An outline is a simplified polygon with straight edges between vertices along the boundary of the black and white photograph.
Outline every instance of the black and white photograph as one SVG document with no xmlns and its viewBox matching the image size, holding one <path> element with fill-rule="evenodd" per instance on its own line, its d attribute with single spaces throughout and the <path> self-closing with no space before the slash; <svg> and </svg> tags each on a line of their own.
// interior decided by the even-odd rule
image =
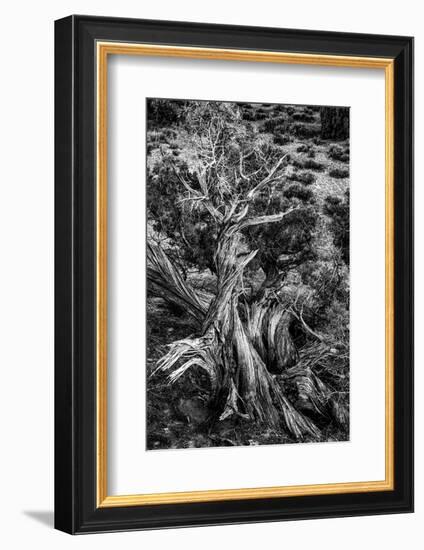
<svg viewBox="0 0 424 550">
<path fill-rule="evenodd" d="M 146 105 L 147 117 L 147 450 L 349 441 L 349 107 L 182 100 L 149 98 Z"/>
</svg>

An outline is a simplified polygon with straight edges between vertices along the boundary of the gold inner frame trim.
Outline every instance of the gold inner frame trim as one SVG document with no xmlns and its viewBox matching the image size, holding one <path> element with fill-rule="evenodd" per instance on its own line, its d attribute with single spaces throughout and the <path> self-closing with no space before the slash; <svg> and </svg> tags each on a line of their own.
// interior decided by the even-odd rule
<svg viewBox="0 0 424 550">
<path fill-rule="evenodd" d="M 376 58 L 227 49 L 167 46 L 146 44 L 98 41 L 96 45 L 97 65 L 97 181 L 97 308 L 96 374 L 97 378 L 97 507 L 137 506 L 153 504 L 167 504 L 298 496 L 386 491 L 394 489 L 394 185 L 394 60 L 389 58 Z M 376 481 L 230 489 L 181 492 L 140 494 L 109 496 L 107 490 L 107 82 L 107 63 L 109 55 L 129 55 L 256 62 L 380 69 L 385 70 L 385 225 L 385 445 L 385 479 Z"/>
</svg>

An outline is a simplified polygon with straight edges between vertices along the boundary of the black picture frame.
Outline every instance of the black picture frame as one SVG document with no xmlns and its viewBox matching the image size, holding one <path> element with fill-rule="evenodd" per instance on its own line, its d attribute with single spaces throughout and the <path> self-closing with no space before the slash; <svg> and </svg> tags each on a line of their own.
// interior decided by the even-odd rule
<svg viewBox="0 0 424 550">
<path fill-rule="evenodd" d="M 73 15 L 55 22 L 55 528 L 72 534 L 145 529 L 397 513 L 413 511 L 413 39 L 409 37 L 356 34 L 271 28 L 248 27 L 84 16 Z M 96 456 L 96 161 L 95 43 L 100 40 L 232 49 L 389 58 L 394 59 L 394 245 L 395 313 L 394 358 L 394 490 L 372 492 L 140 506 L 97 507 Z"/>
</svg>

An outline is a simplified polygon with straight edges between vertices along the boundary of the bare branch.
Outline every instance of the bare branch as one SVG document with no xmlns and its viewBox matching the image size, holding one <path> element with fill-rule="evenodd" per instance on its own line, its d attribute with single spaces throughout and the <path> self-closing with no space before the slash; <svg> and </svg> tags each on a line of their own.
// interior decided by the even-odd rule
<svg viewBox="0 0 424 550">
<path fill-rule="evenodd" d="M 320 335 L 312 330 L 309 326 L 304 320 L 303 317 L 302 312 L 299 312 L 299 314 L 296 313 L 293 308 L 290 308 L 291 313 L 299 320 L 307 332 L 308 332 L 322 343 L 325 343 L 325 339 Z"/>
<path fill-rule="evenodd" d="M 252 149 L 251 151 L 244 155 L 243 155 L 240 150 L 239 161 L 239 172 L 242 179 L 247 180 L 250 178 L 248 177 L 252 177 L 253 173 L 248 176 L 244 174 L 243 167 L 243 161 L 248 158 L 253 154 L 254 150 Z"/>
<path fill-rule="evenodd" d="M 288 155 L 289 154 L 285 154 L 285 155 L 281 157 L 265 178 L 258 183 L 247 195 L 247 199 L 252 199 L 263 187 L 272 182 L 276 179 L 275 175 L 283 162 Z"/>
<path fill-rule="evenodd" d="M 285 217 L 295 211 L 301 210 L 303 208 L 292 208 L 286 211 L 276 214 L 261 216 L 255 218 L 251 218 L 243 221 L 237 226 L 232 226 L 237 230 L 241 230 L 247 227 L 255 226 L 269 223 L 273 223 L 281 221 Z"/>
<path fill-rule="evenodd" d="M 180 182 L 184 187 L 190 194 L 187 200 L 201 200 L 203 204 L 213 218 L 219 222 L 221 222 L 223 217 L 221 213 L 217 210 L 210 199 L 208 195 L 203 195 L 198 191 L 192 188 L 189 184 L 181 175 L 181 174 L 172 161 L 171 165 L 175 174 Z"/>
<path fill-rule="evenodd" d="M 240 212 L 233 217 L 233 220 L 237 223 L 244 219 L 248 212 L 249 206 L 250 205 L 246 205 Z"/>
</svg>

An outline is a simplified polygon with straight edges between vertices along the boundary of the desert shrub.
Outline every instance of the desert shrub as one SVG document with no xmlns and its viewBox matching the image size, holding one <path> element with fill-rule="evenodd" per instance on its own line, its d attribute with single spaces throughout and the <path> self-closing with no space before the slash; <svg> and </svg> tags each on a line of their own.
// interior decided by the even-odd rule
<svg viewBox="0 0 424 550">
<path fill-rule="evenodd" d="M 274 105 L 272 104 L 267 103 L 263 103 L 261 106 L 261 110 L 268 112 L 268 114 L 274 110 Z"/>
<path fill-rule="evenodd" d="M 312 144 L 301 144 L 301 145 L 297 147 L 296 151 L 299 153 L 306 153 L 308 158 L 314 158 L 316 153 L 315 154 L 315 150 Z"/>
<path fill-rule="evenodd" d="M 340 179 L 349 177 L 349 170 L 344 168 L 334 168 L 329 171 L 329 175 L 334 178 Z"/>
<path fill-rule="evenodd" d="M 339 249 L 346 264 L 349 264 L 349 246 L 350 241 L 349 226 L 349 205 L 350 201 L 349 192 L 346 191 L 343 201 L 340 197 L 332 196 L 328 196 L 325 201 L 324 212 L 331 218 L 330 226 L 330 230 L 333 236 L 334 245 Z"/>
<path fill-rule="evenodd" d="M 179 207 L 178 200 L 181 195 L 182 185 L 173 168 L 171 162 L 155 164 L 149 172 L 147 178 L 147 197 L 150 213 L 153 219 L 152 227 L 157 232 L 166 235 L 178 249 L 182 261 L 187 265 L 195 265 L 201 269 L 209 268 L 213 263 L 213 249 L 214 237 L 213 228 L 206 223 L 208 212 L 195 210 L 191 211 Z M 176 165 L 193 186 L 198 186 L 195 174 L 189 171 L 187 163 L 175 161 Z M 181 235 L 181 227 L 184 227 L 184 239 Z M 178 153 L 174 150 L 173 157 L 177 157 Z"/>
<path fill-rule="evenodd" d="M 164 128 L 163 131 L 163 135 L 169 140 L 174 139 L 177 137 L 177 133 L 174 129 L 168 128 Z"/>
<path fill-rule="evenodd" d="M 331 159 L 335 160 L 339 160 L 345 162 L 349 161 L 349 148 L 347 147 L 343 148 L 342 146 L 333 144 L 329 147 L 328 151 L 328 155 Z"/>
<path fill-rule="evenodd" d="M 310 124 L 294 123 L 291 127 L 292 131 L 297 137 L 302 138 L 312 138 L 318 136 L 320 133 L 320 124 Z"/>
<path fill-rule="evenodd" d="M 256 120 L 255 113 L 251 105 L 247 104 L 241 107 L 241 112 L 243 120 L 247 121 L 252 122 Z"/>
<path fill-rule="evenodd" d="M 244 111 L 242 114 L 243 121 L 244 120 L 249 122 L 253 122 L 256 121 L 256 117 L 254 113 L 251 111 Z"/>
<path fill-rule="evenodd" d="M 313 192 L 309 189 L 303 185 L 299 183 L 295 183 L 288 186 L 284 191 L 284 196 L 289 199 L 296 198 L 304 202 L 310 202 L 313 197 Z"/>
<path fill-rule="evenodd" d="M 285 145 L 293 141 L 293 137 L 288 134 L 277 134 L 279 135 L 274 135 L 274 143 L 278 145 Z"/>
<path fill-rule="evenodd" d="M 287 115 L 286 110 L 286 109 L 285 105 L 275 105 L 274 108 L 274 113 L 282 115 Z"/>
<path fill-rule="evenodd" d="M 284 120 L 286 120 L 284 116 L 278 116 L 265 120 L 262 127 L 263 131 L 268 132 L 273 132 L 280 125 L 286 121 Z"/>
<path fill-rule="evenodd" d="M 323 171 L 324 169 L 324 164 L 319 162 L 312 159 L 305 159 L 303 163 L 303 168 L 319 171 Z"/>
<path fill-rule="evenodd" d="M 316 157 L 315 156 L 315 151 L 312 145 L 310 144 L 302 144 L 295 150 L 298 152 L 303 152 L 307 154 L 307 157 L 312 158 Z"/>
<path fill-rule="evenodd" d="M 340 156 L 343 154 L 343 150 L 341 146 L 332 144 L 328 149 L 328 156 L 334 160 L 339 160 Z"/>
<path fill-rule="evenodd" d="M 260 120 L 264 120 L 268 115 L 266 111 L 259 109 L 254 115 L 254 116 L 253 120 L 260 121 Z"/>
<path fill-rule="evenodd" d="M 305 112 L 295 112 L 291 117 L 293 121 L 304 122 L 312 122 L 315 120 L 314 116 L 309 114 Z"/>
<path fill-rule="evenodd" d="M 285 120 L 276 126 L 273 133 L 275 133 L 274 134 L 291 132 L 291 124 Z"/>
<path fill-rule="evenodd" d="M 316 176 L 310 172 L 293 172 L 288 178 L 288 179 L 302 183 L 305 185 L 310 185 L 316 181 Z"/>
<path fill-rule="evenodd" d="M 305 159 L 293 159 L 291 163 L 295 167 L 301 169 L 308 169 L 318 171 L 323 171 L 324 169 L 324 164 L 314 160 L 314 159 L 307 158 Z"/>
<path fill-rule="evenodd" d="M 178 121 L 185 103 L 184 101 L 161 99 L 147 99 L 147 109 L 148 125 L 149 127 L 173 124 Z"/>
<path fill-rule="evenodd" d="M 299 153 L 304 152 L 308 152 L 310 148 L 310 145 L 308 144 L 300 144 L 296 149 L 297 152 Z"/>
</svg>

